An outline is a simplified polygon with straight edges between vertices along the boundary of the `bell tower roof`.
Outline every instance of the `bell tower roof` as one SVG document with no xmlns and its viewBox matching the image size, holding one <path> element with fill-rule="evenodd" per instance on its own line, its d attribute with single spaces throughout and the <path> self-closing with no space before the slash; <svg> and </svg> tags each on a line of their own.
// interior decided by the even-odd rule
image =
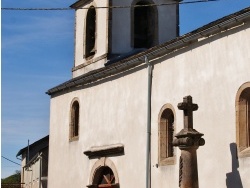
<svg viewBox="0 0 250 188">
<path fill-rule="evenodd" d="M 76 9 L 84 5 L 90 1 L 92 0 L 79 0 L 77 1 L 71 5 L 70 6 L 71 8 Z"/>
</svg>

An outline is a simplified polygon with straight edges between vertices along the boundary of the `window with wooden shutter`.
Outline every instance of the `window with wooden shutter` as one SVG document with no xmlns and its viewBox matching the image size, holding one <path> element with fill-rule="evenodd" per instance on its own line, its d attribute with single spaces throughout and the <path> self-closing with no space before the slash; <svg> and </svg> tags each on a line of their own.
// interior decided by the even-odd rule
<svg viewBox="0 0 250 188">
<path fill-rule="evenodd" d="M 174 114 L 172 106 L 169 104 L 165 104 L 167 105 L 164 105 L 160 112 L 159 117 L 159 160 L 159 164 L 162 165 L 174 164 L 174 150 L 173 146 L 174 130 Z"/>
<path fill-rule="evenodd" d="M 237 94 L 236 103 L 236 109 L 237 135 L 237 141 L 238 149 L 240 153 L 240 156 L 250 156 L 250 84 L 249 82 L 244 84 L 243 84 L 240 88 Z"/>
</svg>

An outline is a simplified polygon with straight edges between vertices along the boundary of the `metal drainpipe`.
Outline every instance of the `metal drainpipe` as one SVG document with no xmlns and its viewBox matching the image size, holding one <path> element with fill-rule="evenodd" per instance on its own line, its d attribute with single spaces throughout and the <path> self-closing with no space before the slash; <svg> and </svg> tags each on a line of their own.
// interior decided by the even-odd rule
<svg viewBox="0 0 250 188">
<path fill-rule="evenodd" d="M 28 143 L 27 154 L 27 162 L 26 163 L 30 162 L 29 161 L 29 141 L 28 139 Z"/>
<path fill-rule="evenodd" d="M 42 175 L 42 154 L 40 154 L 39 158 L 40 166 L 39 179 L 39 188 L 41 188 L 41 183 L 42 183 L 41 179 Z"/>
<path fill-rule="evenodd" d="M 150 188 L 151 186 L 151 95 L 152 77 L 152 66 L 149 62 L 147 56 L 145 56 L 145 62 L 148 66 L 148 90 L 147 107 L 147 140 L 146 157 L 146 188 Z"/>
</svg>

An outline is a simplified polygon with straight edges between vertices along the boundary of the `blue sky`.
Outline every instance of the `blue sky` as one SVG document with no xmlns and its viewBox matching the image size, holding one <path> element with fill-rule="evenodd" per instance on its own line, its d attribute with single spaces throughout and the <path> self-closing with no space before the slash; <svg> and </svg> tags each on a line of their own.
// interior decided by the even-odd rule
<svg viewBox="0 0 250 188">
<path fill-rule="evenodd" d="M 71 78 L 71 69 L 73 65 L 74 57 L 74 10 L 54 11 L 12 11 L 2 10 L 1 21 L 2 30 L 1 31 L 1 45 L 2 49 L 1 54 L 1 98 L 1 155 L 19 163 L 21 162 L 15 158 L 18 151 L 27 145 L 28 139 L 32 143 L 49 134 L 49 103 L 50 97 L 44 93 L 49 89 Z M 219 0 L 221 1 L 212 2 L 180 5 L 180 33 L 184 34 L 217 19 L 250 6 L 250 0 Z M 27 0 L 23 1 L 11 0 L 2 0 L 2 8 L 10 7 L 25 8 L 66 8 L 77 0 Z M 20 170 L 20 166 L 13 164 L 2 158 L 1 161 L 1 178 L 14 174 L 15 170 Z"/>
</svg>

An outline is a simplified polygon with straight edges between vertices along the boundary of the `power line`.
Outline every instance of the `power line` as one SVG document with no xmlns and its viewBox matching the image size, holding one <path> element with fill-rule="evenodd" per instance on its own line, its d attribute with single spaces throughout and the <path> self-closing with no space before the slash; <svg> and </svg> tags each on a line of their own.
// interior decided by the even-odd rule
<svg viewBox="0 0 250 188">
<path fill-rule="evenodd" d="M 28 11 L 32 11 L 43 10 L 47 10 L 45 11 L 49 10 L 53 10 L 51 11 L 56 10 L 75 10 L 71 8 L 1 8 L 1 10 L 9 10 L 14 11 L 12 10 L 19 11 L 17 10 Z"/>
<path fill-rule="evenodd" d="M 139 5 L 135 5 L 119 6 L 108 6 L 98 7 L 94 7 L 92 8 L 99 9 L 107 9 L 124 8 L 140 7 L 144 7 L 161 6 L 173 5 L 180 4 L 190 4 L 199 3 L 203 3 L 219 1 L 221 0 L 194 0 L 196 1 L 179 2 L 168 3 L 156 4 Z M 55 10 L 59 11 L 72 10 L 77 10 L 73 8 L 68 7 L 70 8 L 1 8 L 1 10 L 19 11 L 55 11 Z M 88 9 L 92 7 L 86 7 L 84 8 L 76 8 L 79 9 Z"/>
<path fill-rule="evenodd" d="M 3 158 L 11 162 L 20 166 L 22 165 L 20 164 L 15 162 L 3 156 L 0 156 Z"/>
</svg>

